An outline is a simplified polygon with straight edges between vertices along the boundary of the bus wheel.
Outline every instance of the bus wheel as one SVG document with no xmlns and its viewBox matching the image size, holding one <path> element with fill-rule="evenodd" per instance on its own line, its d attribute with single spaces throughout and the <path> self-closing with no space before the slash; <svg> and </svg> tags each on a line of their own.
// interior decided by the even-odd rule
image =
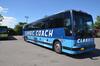
<svg viewBox="0 0 100 66">
<path fill-rule="evenodd" d="M 24 41 L 27 41 L 27 36 L 24 36 Z"/>
<path fill-rule="evenodd" d="M 59 41 L 55 41 L 57 42 L 54 42 L 54 51 L 57 53 L 61 54 L 62 53 L 62 49 L 61 44 Z"/>
</svg>

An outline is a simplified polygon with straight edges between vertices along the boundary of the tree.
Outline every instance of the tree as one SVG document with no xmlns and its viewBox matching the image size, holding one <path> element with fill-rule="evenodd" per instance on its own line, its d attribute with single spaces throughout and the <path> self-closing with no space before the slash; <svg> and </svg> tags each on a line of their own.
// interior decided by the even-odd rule
<svg viewBox="0 0 100 66">
<path fill-rule="evenodd" d="M 9 28 L 8 27 L 9 33 L 10 36 L 15 35 L 16 32 L 15 31 L 13 28 Z"/>
<path fill-rule="evenodd" d="M 100 29 L 100 16 L 97 16 L 96 21 L 94 25 L 94 28 L 99 29 Z"/>
<path fill-rule="evenodd" d="M 25 24 L 28 24 L 25 22 L 19 22 L 15 27 L 14 29 L 16 33 L 16 35 L 22 35 L 22 29 Z"/>
</svg>

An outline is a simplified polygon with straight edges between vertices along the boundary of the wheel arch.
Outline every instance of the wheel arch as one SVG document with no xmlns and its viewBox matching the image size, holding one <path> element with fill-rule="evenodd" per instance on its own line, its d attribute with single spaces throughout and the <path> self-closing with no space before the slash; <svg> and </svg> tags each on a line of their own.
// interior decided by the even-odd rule
<svg viewBox="0 0 100 66">
<path fill-rule="evenodd" d="M 62 47 L 61 41 L 59 39 L 55 39 L 53 42 L 53 51 L 54 49 L 54 45 L 56 41 L 60 42 L 60 43 Z"/>
</svg>

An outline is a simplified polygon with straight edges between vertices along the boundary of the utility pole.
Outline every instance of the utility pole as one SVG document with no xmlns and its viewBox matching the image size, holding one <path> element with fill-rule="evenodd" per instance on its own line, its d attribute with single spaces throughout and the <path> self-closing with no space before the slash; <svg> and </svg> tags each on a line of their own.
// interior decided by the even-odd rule
<svg viewBox="0 0 100 66">
<path fill-rule="evenodd" d="M 28 22 L 29 16 L 25 16 L 25 22 Z"/>
<path fill-rule="evenodd" d="M 4 18 L 1 14 L 0 14 L 0 26 L 2 22 Z"/>
</svg>

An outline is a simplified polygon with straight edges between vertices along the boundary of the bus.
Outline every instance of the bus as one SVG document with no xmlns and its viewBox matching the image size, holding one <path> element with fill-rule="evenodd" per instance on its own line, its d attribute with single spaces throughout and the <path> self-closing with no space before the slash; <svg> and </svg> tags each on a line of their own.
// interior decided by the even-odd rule
<svg viewBox="0 0 100 66">
<path fill-rule="evenodd" d="M 8 35 L 8 30 L 7 26 L 0 26 L 0 39 L 4 38 L 8 38 L 9 34 Z"/>
<path fill-rule="evenodd" d="M 23 34 L 24 40 L 32 43 L 47 47 L 47 48 L 51 48 L 52 49 L 57 53 L 62 53 L 62 52 L 70 54 L 79 54 L 87 52 L 90 52 L 95 50 L 95 44 L 93 34 L 94 31 L 93 26 L 93 19 L 91 15 L 87 13 L 82 11 L 72 10 L 68 10 L 63 12 L 62 12 L 46 17 L 33 22 L 28 24 L 24 26 L 23 30 Z"/>
</svg>

